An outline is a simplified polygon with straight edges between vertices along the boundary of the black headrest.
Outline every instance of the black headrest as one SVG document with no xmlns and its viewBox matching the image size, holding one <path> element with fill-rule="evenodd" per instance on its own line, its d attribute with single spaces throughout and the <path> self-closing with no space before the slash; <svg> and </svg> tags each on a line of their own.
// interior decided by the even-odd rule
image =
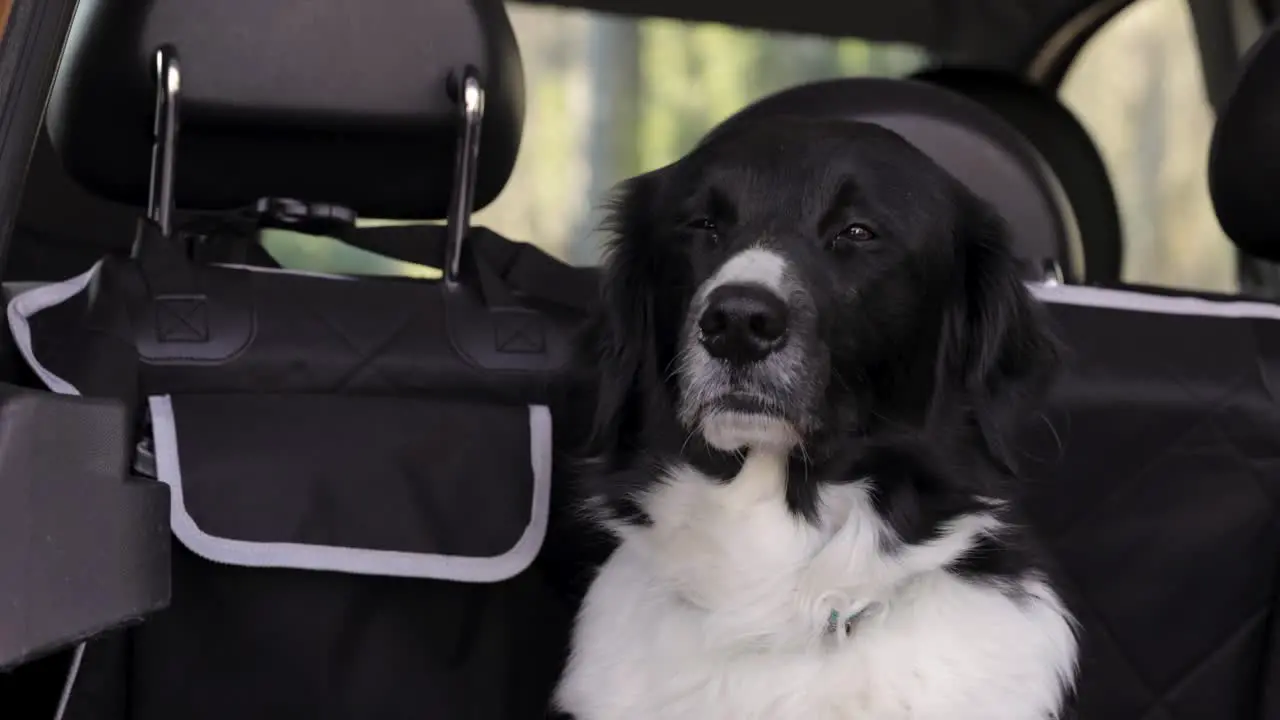
<svg viewBox="0 0 1280 720">
<path fill-rule="evenodd" d="M 961 95 L 923 82 L 877 78 L 853 78 L 819 82 L 786 90 L 752 104 L 712 130 L 713 135 L 737 122 L 762 115 L 834 116 L 875 123 L 894 131 L 912 143 L 995 208 L 1009 226 L 1020 254 L 1027 260 L 1039 264 L 1049 260 L 1057 261 L 1065 273 L 1070 273 L 1069 252 L 1074 226 L 1068 204 L 1050 171 L 1029 142 L 997 115 Z"/>
<path fill-rule="evenodd" d="M 1209 190 L 1219 222 L 1226 235 L 1245 253 L 1268 260 L 1280 260 L 1280 94 L 1280 26 L 1274 26 L 1261 37 L 1242 61 L 1242 70 L 1234 90 L 1220 112 L 1211 143 L 1209 163 Z"/>
<path fill-rule="evenodd" d="M 496 197 L 509 177 L 518 150 L 524 117 L 523 75 L 514 35 L 501 0 L 363 0 L 337 3 L 312 0 L 80 0 L 54 87 L 46 120 L 54 143 L 69 173 L 89 190 L 113 200 L 141 207 L 147 200 L 155 95 L 155 51 L 171 44 L 180 60 L 180 123 L 175 190 L 176 207 L 215 210 L 249 205 L 263 196 L 342 204 L 365 216 L 433 220 L 445 216 L 452 186 L 458 111 L 450 85 L 469 65 L 477 70 L 486 93 L 474 207 L 478 209 Z"/>
<path fill-rule="evenodd" d="M 997 113 L 1029 140 L 1054 173 L 1070 203 L 1077 223 L 1084 262 L 1084 278 L 1092 283 L 1116 283 L 1120 281 L 1123 257 L 1122 228 L 1118 203 L 1105 162 L 1087 129 L 1053 92 L 1006 71 L 974 67 L 939 67 L 918 73 L 912 77 L 961 93 Z"/>
</svg>

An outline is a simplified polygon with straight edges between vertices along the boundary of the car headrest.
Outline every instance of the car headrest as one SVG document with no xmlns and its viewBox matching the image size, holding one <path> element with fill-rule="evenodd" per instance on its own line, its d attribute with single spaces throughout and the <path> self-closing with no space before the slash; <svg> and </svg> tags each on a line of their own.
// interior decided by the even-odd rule
<svg viewBox="0 0 1280 720">
<path fill-rule="evenodd" d="M 880 78 L 855 78 L 824 81 L 792 88 L 757 101 L 723 122 L 708 137 L 745 119 L 771 115 L 794 115 L 840 117 L 878 124 L 900 134 L 994 207 L 1008 225 L 1015 240 L 1015 250 L 1026 260 L 1040 266 L 1049 261 L 1056 262 L 1064 273 L 1071 277 L 1070 246 L 1074 226 L 1068 204 L 1049 169 L 1027 140 L 997 115 L 959 94 L 923 82 Z"/>
<path fill-rule="evenodd" d="M 54 144 L 69 174 L 91 192 L 138 207 L 147 204 L 157 86 L 156 51 L 171 45 L 181 71 L 174 204 L 181 209 L 217 210 L 247 206 L 266 196 L 332 203 L 378 218 L 437 219 L 446 217 L 453 182 L 459 110 L 455 99 L 461 73 L 474 72 L 485 91 L 473 207 L 480 208 L 498 196 L 514 166 L 524 120 L 524 89 L 519 51 L 501 0 L 364 0 L 337 4 L 302 0 L 81 0 L 52 91 L 46 121 Z"/>
<path fill-rule="evenodd" d="M 1209 167 L 1209 190 L 1219 222 L 1224 232 L 1239 249 L 1250 255 L 1270 260 L 1280 260 L 1280 204 L 1277 200 L 1277 189 L 1280 185 L 1280 94 L 1277 90 L 1277 79 L 1280 75 L 1280 26 L 1272 26 L 1255 44 L 1242 61 L 1242 69 L 1232 93 L 1219 113 L 1210 148 Z"/>
<path fill-rule="evenodd" d="M 1119 206 L 1104 159 L 1089 133 L 1076 116 L 1050 91 L 1009 72 L 987 68 L 954 66 L 933 68 L 916 74 L 913 78 L 952 90 L 980 103 L 1000 116 L 1019 131 L 1035 148 L 1053 172 L 1069 201 L 1078 226 L 1085 279 L 1091 283 L 1111 284 L 1120 282 L 1123 258 L 1123 240 Z"/>
</svg>

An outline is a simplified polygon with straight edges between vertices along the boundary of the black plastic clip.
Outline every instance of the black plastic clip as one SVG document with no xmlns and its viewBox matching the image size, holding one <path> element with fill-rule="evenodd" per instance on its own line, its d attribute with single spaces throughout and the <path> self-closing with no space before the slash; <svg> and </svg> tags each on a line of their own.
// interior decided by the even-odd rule
<svg viewBox="0 0 1280 720">
<path fill-rule="evenodd" d="M 289 230 L 306 234 L 342 238 L 354 227 L 357 220 L 357 213 L 349 208 L 329 203 L 309 202 L 288 198 L 260 198 L 254 208 L 258 227 Z"/>
</svg>

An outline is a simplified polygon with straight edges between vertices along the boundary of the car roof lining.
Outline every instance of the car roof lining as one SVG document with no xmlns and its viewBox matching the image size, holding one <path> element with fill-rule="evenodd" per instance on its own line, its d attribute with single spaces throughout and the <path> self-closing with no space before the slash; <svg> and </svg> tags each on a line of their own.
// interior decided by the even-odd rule
<svg viewBox="0 0 1280 720">
<path fill-rule="evenodd" d="M 877 41 L 916 44 L 950 60 L 1003 64 L 1026 58 L 1029 46 L 1040 44 L 1080 13 L 1107 0 L 897 0 L 891 3 L 878 0 L 846 0 L 842 3 L 823 0 L 748 3 L 738 0 L 521 0 L 520 4 L 552 5 L 633 16 L 650 16 L 721 23 L 759 29 L 859 38 Z"/>
</svg>

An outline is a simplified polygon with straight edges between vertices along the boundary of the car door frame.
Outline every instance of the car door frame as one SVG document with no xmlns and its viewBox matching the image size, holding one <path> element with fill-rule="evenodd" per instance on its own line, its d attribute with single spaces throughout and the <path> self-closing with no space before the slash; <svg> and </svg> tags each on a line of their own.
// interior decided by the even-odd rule
<svg viewBox="0 0 1280 720">
<path fill-rule="evenodd" d="M 0 271 L 3 266 L 22 199 L 24 182 L 60 58 L 77 4 L 77 0 L 12 0 L 0 42 Z"/>
</svg>

